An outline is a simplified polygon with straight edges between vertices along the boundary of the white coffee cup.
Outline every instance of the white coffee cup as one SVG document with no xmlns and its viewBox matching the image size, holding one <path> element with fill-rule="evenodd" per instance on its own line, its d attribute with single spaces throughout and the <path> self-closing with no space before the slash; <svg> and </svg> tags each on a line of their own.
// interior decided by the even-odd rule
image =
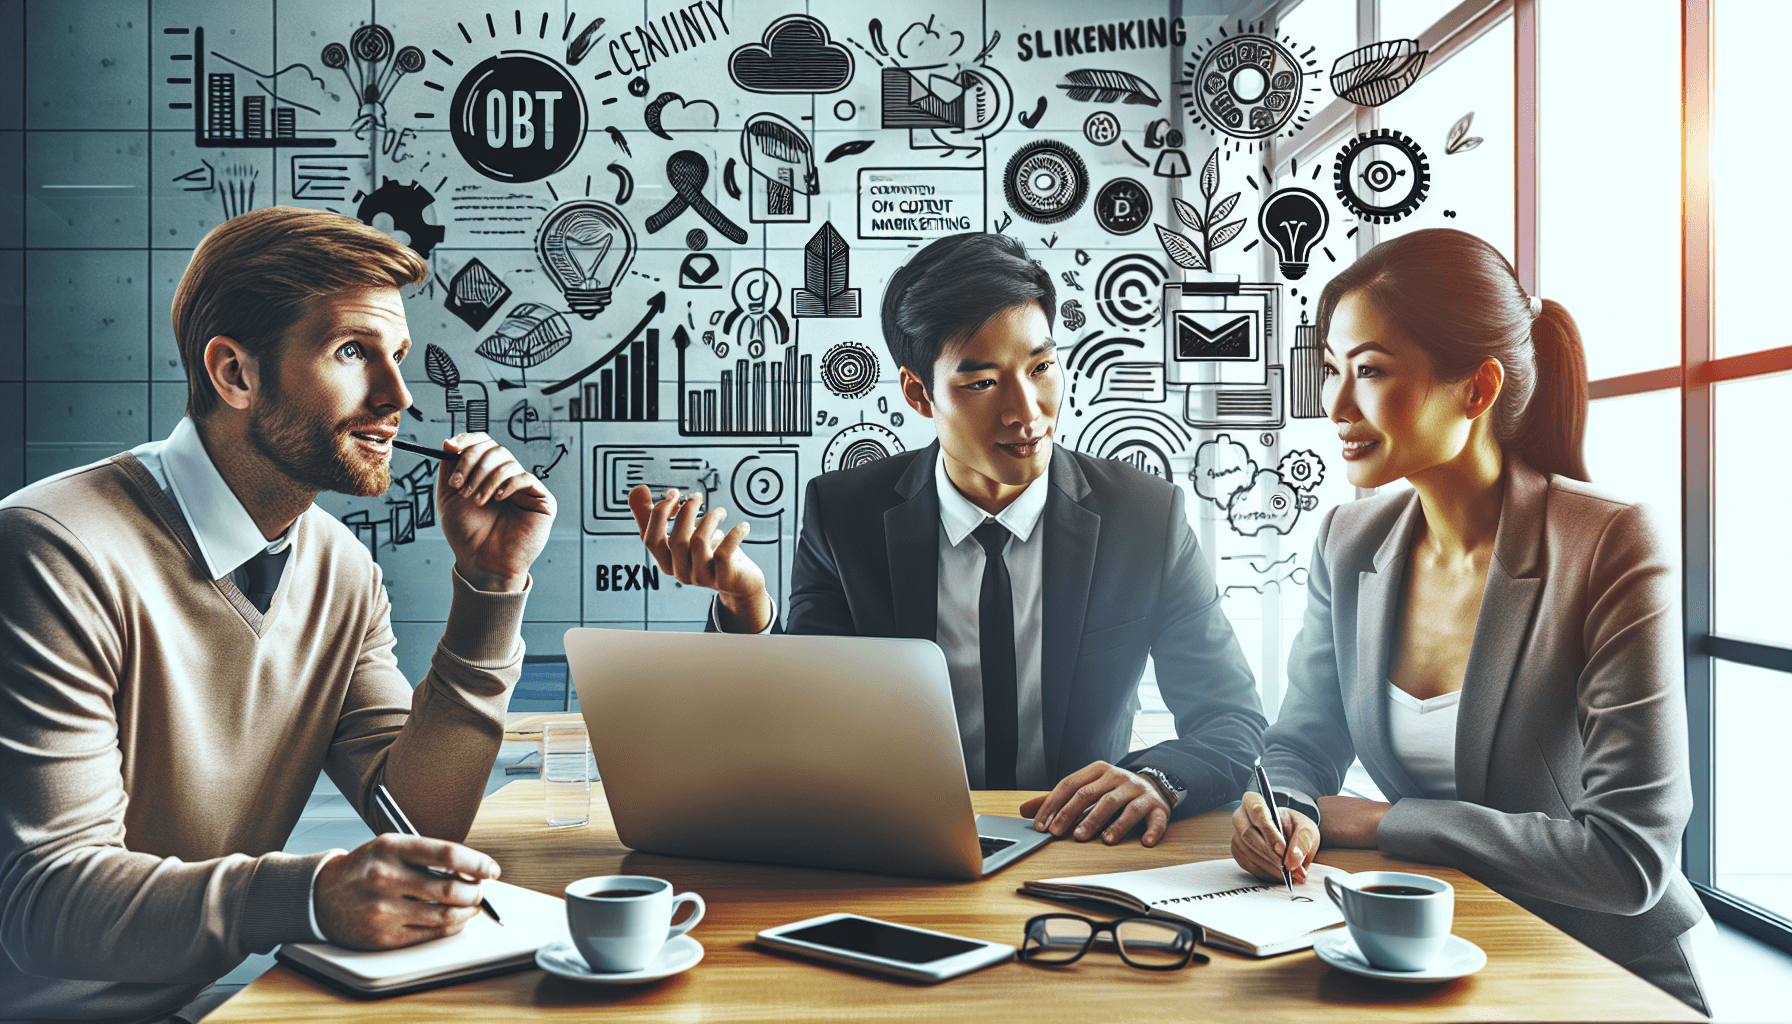
<svg viewBox="0 0 1792 1024">
<path fill-rule="evenodd" d="M 1373 871 L 1325 877 L 1326 894 L 1342 909 L 1351 937 L 1372 966 L 1386 970 L 1419 971 L 1429 966 L 1448 939 L 1453 921 L 1454 889 L 1449 883 L 1429 876 L 1405 872 Z M 1422 892 L 1401 894 L 1385 890 L 1400 888 Z"/>
<path fill-rule="evenodd" d="M 704 917 L 706 906 L 701 896 L 690 892 L 674 895 L 672 885 L 664 879 L 647 876 L 612 875 L 587 877 L 566 885 L 565 892 L 569 929 L 573 942 L 593 972 L 612 973 L 639 971 L 648 965 L 668 941 L 691 930 Z M 677 906 L 689 902 L 693 908 L 685 920 L 676 925 L 670 924 Z"/>
</svg>

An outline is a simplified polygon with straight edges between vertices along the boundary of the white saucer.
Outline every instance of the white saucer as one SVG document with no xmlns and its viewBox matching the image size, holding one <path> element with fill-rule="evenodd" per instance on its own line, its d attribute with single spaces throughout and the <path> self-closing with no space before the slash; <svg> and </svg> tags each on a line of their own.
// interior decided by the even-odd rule
<svg viewBox="0 0 1792 1024">
<path fill-rule="evenodd" d="M 705 951 L 700 943 L 687 935 L 680 935 L 669 941 L 647 966 L 638 971 L 622 972 L 593 972 L 574 944 L 567 940 L 560 940 L 538 949 L 535 959 L 537 966 L 552 974 L 573 980 L 606 984 L 632 984 L 659 980 L 687 970 L 702 960 Z"/>
<path fill-rule="evenodd" d="M 1321 960 L 1344 971 L 1366 977 L 1412 983 L 1432 983 L 1460 978 L 1476 972 L 1487 964 L 1486 953 L 1472 942 L 1451 934 L 1431 966 L 1419 971 L 1393 971 L 1375 967 L 1368 962 L 1350 936 L 1347 928 L 1339 928 L 1322 935 L 1312 947 Z"/>
</svg>

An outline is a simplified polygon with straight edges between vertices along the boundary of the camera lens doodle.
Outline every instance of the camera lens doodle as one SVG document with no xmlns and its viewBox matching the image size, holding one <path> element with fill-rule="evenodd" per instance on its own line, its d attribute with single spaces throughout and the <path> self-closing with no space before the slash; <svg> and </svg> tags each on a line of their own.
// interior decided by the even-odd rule
<svg viewBox="0 0 1792 1024">
<path fill-rule="evenodd" d="M 1020 215 L 1038 223 L 1056 223 L 1073 215 L 1085 200 L 1089 186 L 1088 174 L 1082 158 L 1065 144 L 1050 138 L 1027 143 L 1011 157 L 1005 169 L 1003 184 L 1006 201 Z"/>
</svg>

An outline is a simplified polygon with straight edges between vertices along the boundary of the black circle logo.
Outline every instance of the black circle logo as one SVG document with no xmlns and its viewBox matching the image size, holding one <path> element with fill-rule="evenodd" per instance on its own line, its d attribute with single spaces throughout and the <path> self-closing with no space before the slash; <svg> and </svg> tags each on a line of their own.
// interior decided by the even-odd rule
<svg viewBox="0 0 1792 1024">
<path fill-rule="evenodd" d="M 1020 215 L 1038 223 L 1056 223 L 1073 215 L 1084 201 L 1088 190 L 1088 176 L 1083 160 L 1074 150 L 1057 140 L 1043 139 L 1023 145 L 1009 160 L 1004 175 L 1004 190 L 1007 201 Z"/>
<path fill-rule="evenodd" d="M 479 63 L 462 80 L 453 97 L 449 124 L 454 142 L 462 157 L 479 173 L 494 180 L 515 183 L 538 181 L 567 167 L 579 150 L 587 128 L 587 111 L 583 94 L 569 74 L 550 58 L 526 51 L 508 51 Z"/>
<path fill-rule="evenodd" d="M 1105 184 L 1098 193 L 1094 210 L 1097 221 L 1104 230 L 1117 235 L 1126 235 L 1140 230 L 1150 219 L 1152 208 L 1149 192 L 1140 182 L 1129 178 L 1117 178 Z"/>
</svg>

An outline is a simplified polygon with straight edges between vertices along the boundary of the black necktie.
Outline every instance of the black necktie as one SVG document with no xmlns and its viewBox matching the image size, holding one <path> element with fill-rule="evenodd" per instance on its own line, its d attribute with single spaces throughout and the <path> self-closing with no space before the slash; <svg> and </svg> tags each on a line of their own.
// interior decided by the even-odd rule
<svg viewBox="0 0 1792 1024">
<path fill-rule="evenodd" d="M 261 614 L 266 614 L 276 590 L 291 549 L 290 544 L 275 554 L 263 550 L 232 572 L 231 579 Z"/>
<path fill-rule="evenodd" d="M 1011 534 L 1005 526 L 992 518 L 973 532 L 985 551 L 986 561 L 981 585 L 979 609 L 979 632 L 985 732 L 985 785 L 992 790 L 1015 790 L 1018 744 L 1018 702 L 1012 588 L 1003 553 Z"/>
</svg>

